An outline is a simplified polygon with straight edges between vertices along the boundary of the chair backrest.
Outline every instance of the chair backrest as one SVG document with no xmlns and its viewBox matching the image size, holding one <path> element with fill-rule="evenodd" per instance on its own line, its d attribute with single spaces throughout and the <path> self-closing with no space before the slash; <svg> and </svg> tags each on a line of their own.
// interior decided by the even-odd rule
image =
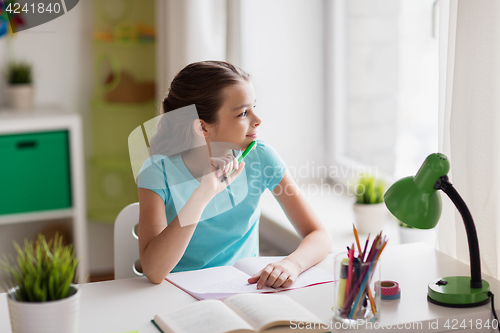
<svg viewBox="0 0 500 333">
<path fill-rule="evenodd" d="M 136 232 L 136 227 L 139 221 L 139 203 L 132 203 L 121 210 L 115 221 L 114 230 L 114 271 L 115 279 L 130 278 L 132 277 L 143 276 L 136 268 L 138 262 L 140 264 L 139 257 L 138 236 Z"/>
</svg>

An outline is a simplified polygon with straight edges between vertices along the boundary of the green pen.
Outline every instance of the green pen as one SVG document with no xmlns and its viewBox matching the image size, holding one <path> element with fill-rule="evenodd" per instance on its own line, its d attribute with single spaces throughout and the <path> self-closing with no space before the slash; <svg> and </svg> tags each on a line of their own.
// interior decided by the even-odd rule
<svg viewBox="0 0 500 333">
<path fill-rule="evenodd" d="M 238 164 L 241 163 L 248 154 L 254 147 L 256 145 L 256 141 L 253 141 L 246 149 L 238 159 Z M 236 170 L 234 168 L 228 175 L 227 177 L 223 176 L 221 182 L 222 182 L 226 181 L 229 176 Z"/>
</svg>

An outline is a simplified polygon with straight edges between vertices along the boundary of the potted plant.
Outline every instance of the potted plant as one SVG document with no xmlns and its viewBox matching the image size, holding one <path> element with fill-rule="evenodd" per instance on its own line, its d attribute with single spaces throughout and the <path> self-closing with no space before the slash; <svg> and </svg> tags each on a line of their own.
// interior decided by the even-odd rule
<svg viewBox="0 0 500 333">
<path fill-rule="evenodd" d="M 385 206 L 383 197 L 385 192 L 386 186 L 385 182 L 382 180 L 369 175 L 364 174 L 358 178 L 355 188 L 356 201 L 354 205 L 355 222 L 358 232 L 365 234 L 369 233 L 374 234 L 380 232 L 383 228 L 384 223 L 387 217 L 387 209 Z"/>
<path fill-rule="evenodd" d="M 33 96 L 32 73 L 32 66 L 25 62 L 10 62 L 7 68 L 6 77 L 7 75 L 7 97 L 9 106 L 15 110 L 28 110 L 33 108 Z"/>
<path fill-rule="evenodd" d="M 80 291 L 73 283 L 78 262 L 75 258 L 72 246 L 63 246 L 61 237 L 57 235 L 48 243 L 43 235 L 39 235 L 36 242 L 29 242 L 25 240 L 24 249 L 14 242 L 17 256 L 16 260 L 12 257 L 8 258 L 4 255 L 0 262 L 0 266 L 3 272 L 4 286 L 8 293 L 7 297 L 11 323 L 13 333 L 48 332 L 56 333 L 61 332 L 77 332 Z"/>
</svg>

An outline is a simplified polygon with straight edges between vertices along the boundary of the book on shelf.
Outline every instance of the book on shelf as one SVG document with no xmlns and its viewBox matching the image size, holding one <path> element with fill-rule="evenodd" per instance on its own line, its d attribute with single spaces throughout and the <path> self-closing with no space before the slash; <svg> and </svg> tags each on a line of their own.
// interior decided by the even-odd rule
<svg viewBox="0 0 500 333">
<path fill-rule="evenodd" d="M 302 288 L 318 284 L 333 282 L 333 275 L 325 270 L 314 266 L 301 273 L 293 284 L 287 288 L 282 287 L 278 288 L 273 288 L 265 286 L 261 289 L 257 289 L 257 283 L 249 284 L 247 280 L 253 275 L 261 270 L 270 263 L 279 261 L 286 257 L 280 256 L 272 257 L 253 257 L 240 259 L 232 266 L 222 266 L 209 268 L 198 270 L 173 273 L 167 275 L 166 280 L 170 282 L 199 300 L 204 299 L 223 299 L 236 294 L 247 293 L 272 293 L 286 290 Z"/>
<path fill-rule="evenodd" d="M 328 331 L 327 324 L 322 323 L 320 319 L 294 300 L 286 295 L 266 294 L 242 294 L 229 297 L 223 301 L 217 300 L 206 300 L 190 304 L 168 313 L 155 314 L 153 322 L 162 333 L 187 333 L 202 332 L 206 333 L 263 332 L 275 333 L 282 332 L 293 332 L 299 330 L 303 332 L 323 332 Z"/>
</svg>

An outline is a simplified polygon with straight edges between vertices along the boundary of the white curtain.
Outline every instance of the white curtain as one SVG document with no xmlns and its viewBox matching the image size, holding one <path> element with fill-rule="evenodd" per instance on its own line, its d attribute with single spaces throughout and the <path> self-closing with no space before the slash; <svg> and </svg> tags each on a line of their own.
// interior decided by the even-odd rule
<svg viewBox="0 0 500 333">
<path fill-rule="evenodd" d="M 500 253 L 498 244 L 500 225 L 500 0 L 440 0 L 440 131 L 440 150 L 449 158 L 451 166 L 450 179 L 466 203 L 474 219 L 480 246 L 482 272 L 497 278 L 500 276 Z M 469 260 L 468 245 L 463 220 L 449 199 L 443 194 L 443 213 L 438 227 L 437 242 L 440 250 L 468 264 Z"/>
<path fill-rule="evenodd" d="M 238 65 L 240 53 L 239 0 L 156 0 L 157 12 L 156 18 L 157 24 L 157 64 L 158 100 L 162 100 L 166 95 L 169 84 L 176 74 L 189 63 L 206 60 L 215 60 L 228 61 Z"/>
</svg>

